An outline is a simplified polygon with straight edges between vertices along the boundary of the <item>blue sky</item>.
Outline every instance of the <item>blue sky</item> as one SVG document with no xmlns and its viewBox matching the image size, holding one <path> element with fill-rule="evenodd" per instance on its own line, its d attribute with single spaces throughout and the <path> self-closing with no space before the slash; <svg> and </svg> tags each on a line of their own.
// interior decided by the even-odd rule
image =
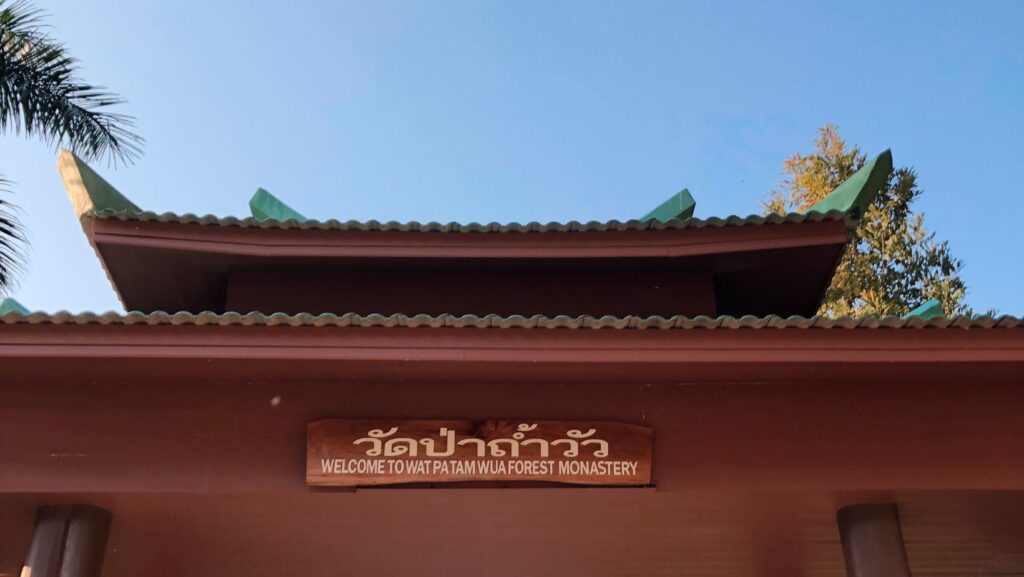
<svg viewBox="0 0 1024 577">
<path fill-rule="evenodd" d="M 784 157 L 808 148 L 819 125 L 836 122 L 845 138 L 872 154 L 891 147 L 896 165 L 911 165 L 919 171 L 926 222 L 964 261 L 971 306 L 1024 315 L 1024 188 L 1020 174 L 1024 150 L 1024 2 L 717 2 L 475 1 L 404 2 L 37 0 L 49 13 L 53 31 L 82 62 L 82 77 L 116 91 L 130 101 L 119 110 L 134 115 L 147 142 L 145 156 L 129 167 L 95 167 L 145 210 L 247 215 L 247 198 L 261 185 L 310 217 L 366 220 L 525 221 L 629 219 L 641 215 L 684 186 L 695 195 L 698 217 L 756 214 L 763 195 L 779 181 Z M 28 270 L 12 294 L 27 306 L 39 310 L 121 310 L 75 218 L 55 169 L 56 152 L 42 143 L 6 134 L 0 138 L 0 170 L 13 181 L 31 239 Z"/>
</svg>

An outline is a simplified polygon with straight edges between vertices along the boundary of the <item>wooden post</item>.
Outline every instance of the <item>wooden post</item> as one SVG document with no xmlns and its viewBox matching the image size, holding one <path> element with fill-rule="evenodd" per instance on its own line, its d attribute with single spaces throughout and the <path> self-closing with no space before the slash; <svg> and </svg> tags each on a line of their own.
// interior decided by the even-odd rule
<svg viewBox="0 0 1024 577">
<path fill-rule="evenodd" d="M 100 577 L 112 517 L 109 511 L 90 505 L 73 505 L 64 544 L 64 551 L 60 577 Z"/>
<path fill-rule="evenodd" d="M 99 577 L 111 521 L 111 514 L 106 510 L 90 505 L 41 506 L 38 511 L 33 536 L 22 572 L 22 577 Z"/>
<path fill-rule="evenodd" d="M 22 577 L 59 577 L 63 551 L 63 546 L 71 510 L 71 506 L 43 506 L 38 509 L 37 516 L 32 539 L 26 559 L 21 573 Z"/>
<path fill-rule="evenodd" d="M 837 519 L 846 567 L 847 577 L 911 577 L 900 526 L 896 504 L 864 504 L 845 507 L 837 512 Z"/>
</svg>

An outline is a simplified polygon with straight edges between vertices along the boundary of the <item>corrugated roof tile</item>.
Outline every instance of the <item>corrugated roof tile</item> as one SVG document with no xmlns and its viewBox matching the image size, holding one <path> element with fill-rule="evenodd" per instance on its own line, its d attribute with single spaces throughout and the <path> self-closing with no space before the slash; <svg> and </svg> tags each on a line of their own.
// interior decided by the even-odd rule
<svg viewBox="0 0 1024 577">
<path fill-rule="evenodd" d="M 746 316 L 738 318 L 729 316 L 714 317 L 656 316 L 549 316 L 453 315 L 356 314 L 348 313 L 342 315 L 302 313 L 294 315 L 283 313 L 236 312 L 216 313 L 208 311 L 197 313 L 182 312 L 170 313 L 159 311 L 148 313 L 134 311 L 123 314 L 114 312 L 101 313 L 85 312 L 74 314 L 67 311 L 60 311 L 55 313 L 33 312 L 27 314 L 12 312 L 0 316 L 0 325 L 35 324 L 68 325 L 109 325 L 236 326 L 342 327 L 474 328 L 521 329 L 633 329 L 637 330 L 700 329 L 708 330 L 773 329 L 1001 329 L 1024 328 L 1024 319 L 1008 316 L 994 317 L 936 317 L 931 319 L 890 317 L 834 318 L 793 316 L 786 318 L 773 315 L 765 317 Z"/>
<path fill-rule="evenodd" d="M 522 223 L 446 223 L 430 222 L 426 223 L 389 221 L 383 223 L 373 220 L 363 222 L 352 220 L 344 221 L 332 220 L 280 221 L 207 215 L 143 212 L 100 210 L 89 213 L 94 219 L 187 224 L 229 227 L 271 229 L 408 232 L 491 233 L 557 232 L 607 232 L 637 230 L 670 230 L 725 227 L 844 220 L 849 223 L 853 222 L 847 213 L 834 211 L 824 213 L 812 212 L 806 214 L 731 216 L 725 218 L 687 219 L 663 221 L 651 220 L 608 221 L 604 222 L 590 221 L 583 223 L 577 221 L 540 223 L 536 222 Z"/>
</svg>

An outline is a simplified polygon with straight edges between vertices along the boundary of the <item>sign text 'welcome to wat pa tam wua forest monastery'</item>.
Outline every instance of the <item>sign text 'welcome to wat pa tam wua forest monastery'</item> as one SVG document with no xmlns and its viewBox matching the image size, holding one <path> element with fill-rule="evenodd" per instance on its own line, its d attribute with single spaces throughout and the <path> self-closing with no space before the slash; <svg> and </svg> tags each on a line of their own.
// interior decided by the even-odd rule
<svg viewBox="0 0 1024 577">
<path fill-rule="evenodd" d="M 418 482 L 445 483 L 465 481 L 528 481 L 596 485 L 645 485 L 650 483 L 653 431 L 648 427 L 612 422 L 513 421 L 417 420 L 356 420 L 328 419 L 311 423 L 308 428 L 307 483 L 318 486 L 363 486 Z"/>
</svg>

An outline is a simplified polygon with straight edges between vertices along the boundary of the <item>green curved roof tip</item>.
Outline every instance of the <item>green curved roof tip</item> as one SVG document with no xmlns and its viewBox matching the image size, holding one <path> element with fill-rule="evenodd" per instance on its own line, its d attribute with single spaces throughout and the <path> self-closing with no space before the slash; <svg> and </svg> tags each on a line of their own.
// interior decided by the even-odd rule
<svg viewBox="0 0 1024 577">
<path fill-rule="evenodd" d="M 30 311 L 16 300 L 12 298 L 4 298 L 0 300 L 0 316 L 10 313 L 18 313 L 26 316 Z"/>
<path fill-rule="evenodd" d="M 940 303 L 937 299 L 931 299 L 912 310 L 902 318 L 907 319 L 917 317 L 927 320 L 939 317 L 944 317 L 945 315 Z"/>
<path fill-rule="evenodd" d="M 307 218 L 290 207 L 272 194 L 260 187 L 254 194 L 249 201 L 250 212 L 253 217 L 258 220 L 272 220 L 282 222 L 292 220 L 299 222 L 305 222 Z"/>
<path fill-rule="evenodd" d="M 672 196 L 639 220 L 643 221 L 656 220 L 662 222 L 687 219 L 692 217 L 696 203 L 689 191 L 685 188 Z"/>
<path fill-rule="evenodd" d="M 60 149 L 58 156 L 58 170 L 76 214 L 80 218 L 84 215 L 101 211 L 109 211 L 121 213 L 139 213 L 143 211 L 123 195 L 94 171 L 82 160 L 66 149 Z"/>
<path fill-rule="evenodd" d="M 826 212 L 835 210 L 849 213 L 856 217 L 861 217 L 874 200 L 888 179 L 893 170 L 891 150 L 887 149 L 875 158 L 867 162 L 864 166 L 825 197 L 804 212 Z"/>
</svg>

